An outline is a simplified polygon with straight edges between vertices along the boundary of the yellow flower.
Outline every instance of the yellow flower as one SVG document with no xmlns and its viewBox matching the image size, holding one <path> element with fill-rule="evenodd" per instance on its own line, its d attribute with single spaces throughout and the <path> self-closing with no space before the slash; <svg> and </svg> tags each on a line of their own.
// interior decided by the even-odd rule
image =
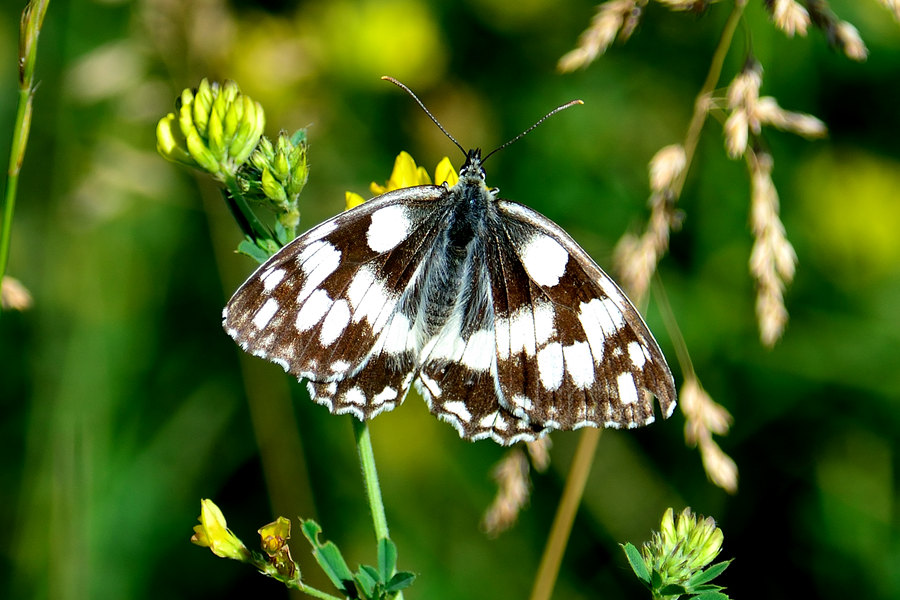
<svg viewBox="0 0 900 600">
<path fill-rule="evenodd" d="M 216 556 L 238 560 L 245 562 L 250 559 L 250 553 L 241 541 L 227 527 L 227 523 L 221 510 L 209 499 L 202 499 L 201 504 L 201 513 L 199 520 L 201 524 L 194 527 L 194 534 L 191 539 L 192 543 L 202 547 L 209 547 Z"/>
<path fill-rule="evenodd" d="M 426 169 L 417 165 L 411 155 L 404 151 L 395 158 L 394 167 L 390 177 L 384 185 L 380 185 L 374 182 L 370 183 L 370 191 L 377 196 L 394 190 L 422 185 L 428 185 L 433 182 Z M 458 175 L 448 158 L 444 157 L 436 166 L 434 181 L 439 185 L 445 183 L 451 187 L 457 183 Z M 347 191 L 345 197 L 347 210 L 361 204 L 365 201 L 361 195 Z"/>
<path fill-rule="evenodd" d="M 280 575 L 292 578 L 296 575 L 300 579 L 296 563 L 293 561 L 287 541 L 290 537 L 291 523 L 288 519 L 280 516 L 275 521 L 264 526 L 258 530 L 261 540 L 261 546 L 263 550 L 269 557 L 269 562 Z"/>
<path fill-rule="evenodd" d="M 261 544 L 262 548 L 269 556 L 273 556 L 283 549 L 290 537 L 291 525 L 291 521 L 283 517 L 279 516 L 276 521 L 268 524 L 258 530 L 261 540 Z"/>
</svg>

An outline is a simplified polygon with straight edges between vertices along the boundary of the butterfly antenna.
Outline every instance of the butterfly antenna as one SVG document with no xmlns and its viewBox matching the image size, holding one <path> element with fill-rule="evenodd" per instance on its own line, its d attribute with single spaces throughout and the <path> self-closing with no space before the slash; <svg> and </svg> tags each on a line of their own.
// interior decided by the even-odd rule
<svg viewBox="0 0 900 600">
<path fill-rule="evenodd" d="M 422 109 L 448 138 L 459 148 L 464 155 L 468 154 L 461 145 L 442 125 L 432 114 L 410 88 L 393 77 L 388 76 L 384 76 L 380 79 L 388 81 L 398 86 L 410 95 L 418 104 Z"/>
<path fill-rule="evenodd" d="M 561 111 L 576 105 L 584 104 L 582 100 L 573 100 L 554 109 L 541 118 L 530 127 L 512 139 L 503 144 L 486 155 L 482 160 L 482 164 L 493 154 L 509 146 L 517 141 L 536 128 L 550 117 Z"/>
</svg>

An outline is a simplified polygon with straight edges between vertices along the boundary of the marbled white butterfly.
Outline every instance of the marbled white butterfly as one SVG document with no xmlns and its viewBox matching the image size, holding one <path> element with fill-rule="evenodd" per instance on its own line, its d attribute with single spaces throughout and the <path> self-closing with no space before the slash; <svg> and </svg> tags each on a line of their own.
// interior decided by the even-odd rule
<svg viewBox="0 0 900 600">
<path fill-rule="evenodd" d="M 348 413 L 367 420 L 402 403 L 412 383 L 422 395 L 433 414 L 453 425 L 465 440 L 490 438 L 504 445 L 530 440 L 550 430 L 595 427 L 637 427 L 654 421 L 653 394 L 667 418 L 675 408 L 674 381 L 662 352 L 639 313 L 616 284 L 563 229 L 534 210 L 498 197 L 498 190 L 487 188 L 480 149 L 468 150 L 456 185 L 426 185 L 390 191 L 319 225 L 295 239 L 262 265 L 236 292 L 223 312 L 224 328 L 246 351 L 281 365 L 287 371 L 305 380 L 312 398 L 336 414 Z M 411 94 L 446 135 L 465 152 L 407 87 L 391 79 Z"/>
</svg>

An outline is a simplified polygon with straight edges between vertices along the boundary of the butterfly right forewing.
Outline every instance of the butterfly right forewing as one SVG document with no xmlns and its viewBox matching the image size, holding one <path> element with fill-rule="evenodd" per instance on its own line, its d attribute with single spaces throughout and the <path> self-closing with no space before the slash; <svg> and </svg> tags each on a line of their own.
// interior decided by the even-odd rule
<svg viewBox="0 0 900 600">
<path fill-rule="evenodd" d="M 638 312 L 618 287 L 563 229 L 532 209 L 516 203 L 500 200 L 498 206 L 501 218 L 489 267 L 495 309 L 499 384 L 507 409 L 522 420 L 553 429 L 570 429 L 588 425 L 603 427 L 633 427 L 650 423 L 654 417 L 652 397 L 656 396 L 666 417 L 674 407 L 675 393 L 673 380 L 660 349 Z"/>
</svg>

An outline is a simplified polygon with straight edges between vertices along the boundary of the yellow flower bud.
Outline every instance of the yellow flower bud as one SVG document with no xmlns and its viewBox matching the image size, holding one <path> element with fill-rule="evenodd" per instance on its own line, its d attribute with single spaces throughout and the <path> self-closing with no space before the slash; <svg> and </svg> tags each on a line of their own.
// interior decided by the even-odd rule
<svg viewBox="0 0 900 600">
<path fill-rule="evenodd" d="M 194 534 L 190 541 L 199 546 L 210 548 L 213 553 L 220 557 L 229 558 L 245 562 L 250 559 L 250 552 L 244 545 L 227 527 L 227 523 L 221 510 L 209 499 L 202 499 L 201 504 L 201 514 L 199 518 L 201 524 L 194 527 Z"/>
<path fill-rule="evenodd" d="M 187 88 L 182 92 L 177 103 L 177 113 L 168 117 L 172 122 L 160 122 L 157 129 L 158 145 L 161 154 L 169 159 L 205 169 L 218 178 L 225 179 L 235 174 L 239 166 L 247 161 L 262 136 L 265 123 L 264 111 L 260 105 L 248 97 L 241 94 L 236 83 L 229 81 L 223 87 L 203 79 L 195 92 Z M 174 135 L 174 123 L 176 119 L 182 136 Z M 189 155 L 191 160 L 185 161 L 185 155 Z"/>
</svg>

